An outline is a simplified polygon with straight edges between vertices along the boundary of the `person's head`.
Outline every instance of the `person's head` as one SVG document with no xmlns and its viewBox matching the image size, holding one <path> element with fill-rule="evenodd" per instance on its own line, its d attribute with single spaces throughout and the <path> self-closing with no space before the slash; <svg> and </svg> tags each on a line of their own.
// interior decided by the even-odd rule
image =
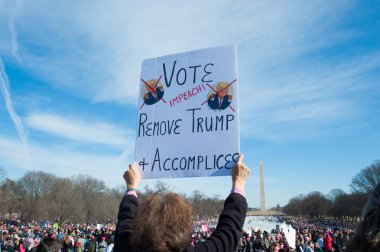
<svg viewBox="0 0 380 252">
<path fill-rule="evenodd" d="M 114 243 L 115 242 L 111 239 L 107 239 L 107 244 L 108 246 Z"/>
<path fill-rule="evenodd" d="M 45 238 L 38 244 L 37 249 L 37 251 L 35 252 L 60 252 L 61 250 L 61 244 L 58 240 L 51 238 Z"/>
<path fill-rule="evenodd" d="M 307 243 L 307 247 L 311 248 L 312 246 L 312 241 L 308 241 Z"/>
<path fill-rule="evenodd" d="M 151 195 L 137 208 L 134 219 L 133 228 L 134 232 L 132 233 L 131 242 L 135 249 L 135 251 L 154 251 L 158 252 L 165 251 L 180 251 L 190 244 L 191 240 L 192 222 L 192 211 L 190 205 L 186 203 L 182 197 L 177 194 L 171 193 L 161 195 L 156 193 L 156 194 Z"/>
<path fill-rule="evenodd" d="M 72 236 L 68 234 L 64 237 L 64 241 L 67 242 L 71 242 L 71 238 Z"/>
</svg>

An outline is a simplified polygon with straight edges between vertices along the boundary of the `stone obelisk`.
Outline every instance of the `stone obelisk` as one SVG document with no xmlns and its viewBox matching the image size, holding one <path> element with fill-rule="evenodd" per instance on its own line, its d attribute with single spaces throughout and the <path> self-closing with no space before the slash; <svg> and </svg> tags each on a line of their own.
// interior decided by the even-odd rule
<svg viewBox="0 0 380 252">
<path fill-rule="evenodd" d="M 261 161 L 260 164 L 260 209 L 261 211 L 265 211 L 265 199 L 264 182 L 264 170 L 263 161 Z"/>
</svg>

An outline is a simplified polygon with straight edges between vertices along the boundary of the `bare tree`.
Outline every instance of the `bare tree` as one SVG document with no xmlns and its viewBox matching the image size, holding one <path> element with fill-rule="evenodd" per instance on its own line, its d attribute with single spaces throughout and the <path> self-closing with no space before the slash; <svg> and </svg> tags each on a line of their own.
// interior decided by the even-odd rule
<svg viewBox="0 0 380 252">
<path fill-rule="evenodd" d="M 0 192 L 0 216 L 6 214 L 10 215 L 9 216 L 13 213 L 19 213 L 21 200 L 20 202 L 19 197 L 19 189 L 15 181 L 8 179 L 7 178 L 3 184 L 2 184 Z"/>
<path fill-rule="evenodd" d="M 211 210 L 211 215 L 212 217 L 216 217 L 220 214 L 223 209 L 224 205 L 224 200 L 221 199 L 219 195 L 218 196 L 217 194 L 213 196 L 211 200 L 211 206 L 210 204 Z"/>
<path fill-rule="evenodd" d="M 20 201 L 22 201 L 22 209 L 21 209 L 23 217 L 28 220 L 40 220 L 49 218 L 49 209 L 51 205 L 48 199 L 54 186 L 56 178 L 54 175 L 40 171 L 29 171 L 22 177 L 18 180 L 17 184 L 20 190 L 21 196 Z"/>
<path fill-rule="evenodd" d="M 359 193 L 348 194 L 344 193 L 336 197 L 335 200 L 332 205 L 328 211 L 329 215 L 336 216 L 359 216 L 361 215 L 361 211 L 365 204 L 367 200 L 368 196 L 367 194 Z"/>
<path fill-rule="evenodd" d="M 120 188 L 115 188 L 111 189 L 107 189 L 103 198 L 101 199 L 103 203 L 99 206 L 98 219 L 102 221 L 103 222 L 112 222 L 116 221 L 116 218 L 118 213 L 120 201 L 124 193 L 124 190 L 120 191 Z"/>
<path fill-rule="evenodd" d="M 297 196 L 290 199 L 287 205 L 284 206 L 283 211 L 289 215 L 298 216 L 303 214 L 302 207 L 303 209 L 303 205 L 302 205 L 305 198 L 305 195 L 301 194 Z"/>
<path fill-rule="evenodd" d="M 75 187 L 69 179 L 65 178 L 60 178 L 55 181 L 50 198 L 51 209 L 50 212 L 50 217 L 57 221 L 61 222 L 72 221 L 80 221 L 85 219 L 83 214 L 84 208 L 84 204 L 82 200 L 81 195 L 76 191 Z"/>
<path fill-rule="evenodd" d="M 198 190 L 194 190 L 191 195 L 189 200 L 190 200 L 191 203 L 194 211 L 194 216 L 196 219 L 200 219 L 202 217 L 203 213 L 203 209 L 202 202 L 204 201 L 205 197 L 204 193 L 203 193 Z"/>
<path fill-rule="evenodd" d="M 341 216 L 360 216 L 361 210 L 365 204 L 368 197 L 367 194 L 360 193 L 356 193 L 348 194 L 343 191 L 339 189 L 334 189 L 326 196 L 319 192 L 312 192 L 305 196 L 301 195 L 291 198 L 286 206 L 283 207 L 283 212 L 290 215 L 297 216 L 306 216 L 314 217 L 327 215 L 340 217 Z"/>
<path fill-rule="evenodd" d="M 327 198 L 333 202 L 335 202 L 336 199 L 342 195 L 346 194 L 345 193 L 342 189 L 333 189 L 327 194 Z"/>
<path fill-rule="evenodd" d="M 101 218 L 102 218 L 104 208 L 102 207 L 106 204 L 105 200 L 105 193 L 107 188 L 104 182 L 88 175 L 77 175 L 79 176 L 74 176 L 71 180 L 75 187 L 76 193 L 79 193 L 84 204 L 84 210 L 83 210 L 86 222 L 92 222 Z"/>
<path fill-rule="evenodd" d="M 84 191 L 100 192 L 104 192 L 104 191 L 106 188 L 104 181 L 100 180 L 89 175 L 79 175 L 72 177 L 72 179 L 71 179 L 73 183 L 74 184 L 81 189 L 86 190 Z"/>
<path fill-rule="evenodd" d="M 302 203 L 302 207 L 301 207 L 303 215 L 307 215 L 312 217 L 325 215 L 327 212 L 327 210 L 331 204 L 331 201 L 327 199 L 328 198 L 321 193 L 321 192 L 316 191 L 310 193 L 304 198 Z"/>
<path fill-rule="evenodd" d="M 1 186 L 4 181 L 5 181 L 6 177 L 6 173 L 5 169 L 1 166 L 0 167 L 0 184 Z"/>
<path fill-rule="evenodd" d="M 360 193 L 371 193 L 375 188 L 378 183 L 380 183 L 380 160 L 376 160 L 370 165 L 363 169 L 357 174 L 353 177 L 352 182 L 350 186 L 353 191 L 353 192 Z"/>
<path fill-rule="evenodd" d="M 33 198 L 37 200 L 40 198 L 45 196 L 50 193 L 54 185 L 54 182 L 56 178 L 54 175 L 47 173 L 39 171 L 29 171 L 18 181 L 18 185 L 25 195 L 25 196 Z"/>
<path fill-rule="evenodd" d="M 169 191 L 169 186 L 163 182 L 159 180 L 159 181 L 156 182 L 155 187 L 155 191 L 160 194 L 164 194 L 169 192 L 170 190 Z"/>
</svg>

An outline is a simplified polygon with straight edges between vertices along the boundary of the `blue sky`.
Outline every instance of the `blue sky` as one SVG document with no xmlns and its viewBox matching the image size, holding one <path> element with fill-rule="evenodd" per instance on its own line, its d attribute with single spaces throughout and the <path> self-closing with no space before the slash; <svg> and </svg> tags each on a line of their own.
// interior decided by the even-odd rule
<svg viewBox="0 0 380 252">
<path fill-rule="evenodd" d="M 123 170 L 133 159 L 140 65 L 143 59 L 179 52 L 235 43 L 238 48 L 238 61 L 241 137 L 241 149 L 252 172 L 247 188 L 249 206 L 259 206 L 259 164 L 262 159 L 265 167 L 267 206 L 285 205 L 290 197 L 317 190 L 326 193 L 337 187 L 349 192 L 349 185 L 353 176 L 380 156 L 380 3 L 376 1 L 225 1 L 30 1 L 0 0 L 0 155 L 0 163 L 10 178 L 17 179 L 29 170 L 40 170 L 67 177 L 77 174 L 90 174 L 105 181 L 111 187 L 121 185 Z M 175 191 L 189 194 L 196 188 L 211 196 L 215 194 L 225 197 L 230 189 L 230 177 L 209 178 L 163 179 Z M 142 186 L 155 184 L 156 180 L 142 181 Z"/>
</svg>

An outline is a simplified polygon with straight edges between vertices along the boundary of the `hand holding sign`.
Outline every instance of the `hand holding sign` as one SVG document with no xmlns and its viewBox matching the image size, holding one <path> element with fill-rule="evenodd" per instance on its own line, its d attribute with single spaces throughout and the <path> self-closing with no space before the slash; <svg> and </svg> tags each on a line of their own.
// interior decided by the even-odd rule
<svg viewBox="0 0 380 252">
<path fill-rule="evenodd" d="M 138 165 L 136 162 L 133 162 L 133 163 L 129 165 L 128 170 L 124 173 L 123 177 L 126 183 L 128 188 L 132 188 L 136 189 L 138 188 L 141 177 Z"/>
<path fill-rule="evenodd" d="M 248 178 L 248 176 L 250 173 L 250 169 L 243 163 L 244 155 L 242 154 L 240 154 L 237 162 L 231 172 L 232 179 L 233 183 L 233 189 L 237 189 L 244 192 L 245 184 Z"/>
</svg>

